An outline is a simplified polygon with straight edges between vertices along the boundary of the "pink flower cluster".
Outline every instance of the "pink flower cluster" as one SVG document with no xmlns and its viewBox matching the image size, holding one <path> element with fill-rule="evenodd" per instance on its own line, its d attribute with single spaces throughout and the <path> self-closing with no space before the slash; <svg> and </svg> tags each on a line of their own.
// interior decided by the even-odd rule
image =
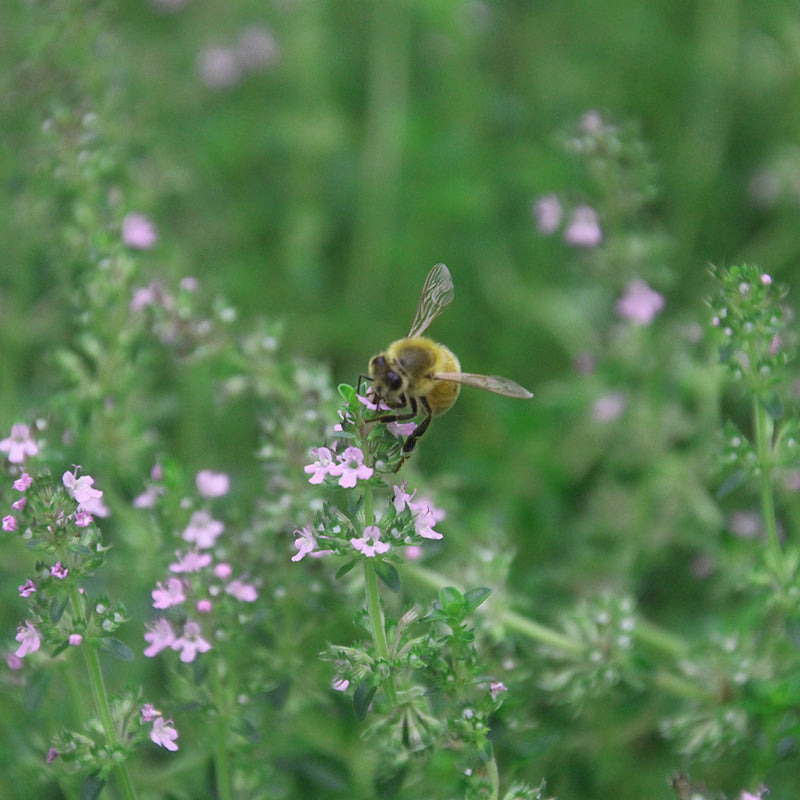
<svg viewBox="0 0 800 800">
<path fill-rule="evenodd" d="M 304 467 L 304 471 L 311 476 L 308 481 L 313 484 L 320 484 L 327 475 L 338 478 L 338 485 L 344 488 L 352 488 L 356 486 L 358 480 L 368 480 L 373 474 L 373 468 L 363 464 L 364 454 L 359 448 L 350 446 L 342 454 L 335 457 L 329 448 L 325 447 L 316 448 L 313 452 L 317 460 L 313 463 Z"/>
<path fill-rule="evenodd" d="M 193 545 L 191 550 L 176 553 L 177 560 L 169 565 L 170 576 L 152 591 L 153 607 L 159 610 L 165 610 L 193 602 L 194 612 L 205 617 L 210 614 L 221 597 L 228 596 L 239 602 L 252 603 L 259 597 L 255 586 L 239 578 L 233 578 L 233 567 L 226 562 L 214 562 L 213 556 L 207 551 L 214 548 L 225 529 L 224 523 L 214 518 L 209 511 L 202 509 L 193 512 L 182 534 L 183 540 Z M 186 618 L 178 632 L 167 617 L 158 617 L 148 626 L 144 637 L 149 646 L 143 652 L 150 658 L 166 648 L 179 652 L 181 661 L 187 663 L 194 661 L 198 654 L 208 652 L 213 645 L 204 635 L 203 627 L 196 619 Z M 196 484 L 199 494 L 206 499 L 224 496 L 229 491 L 230 482 L 227 474 L 203 470 L 196 475 Z M 148 493 L 148 498 L 154 501 L 162 491 Z M 150 477 L 160 479 L 162 473 L 155 468 Z M 138 502 L 133 503 L 139 507 L 149 507 L 150 503 Z"/>
<path fill-rule="evenodd" d="M 425 539 L 442 539 L 442 534 L 436 531 L 433 526 L 444 517 L 444 512 L 425 499 L 415 499 L 416 491 L 408 493 L 406 489 L 408 485 L 404 482 L 394 488 L 393 506 L 398 516 L 408 509 L 413 521 L 415 535 Z M 320 550 L 318 541 L 320 538 L 333 540 L 339 532 L 338 527 L 327 535 L 321 528 L 317 531 L 307 525 L 302 528 L 294 531 L 296 538 L 294 543 L 297 552 L 290 560 L 297 562 L 309 555 L 315 558 L 329 553 L 333 550 Z M 385 540 L 383 533 L 378 525 L 371 524 L 364 527 L 360 536 L 353 536 L 347 540 L 352 547 L 366 557 L 373 557 L 387 553 L 391 548 L 391 543 Z"/>
</svg>

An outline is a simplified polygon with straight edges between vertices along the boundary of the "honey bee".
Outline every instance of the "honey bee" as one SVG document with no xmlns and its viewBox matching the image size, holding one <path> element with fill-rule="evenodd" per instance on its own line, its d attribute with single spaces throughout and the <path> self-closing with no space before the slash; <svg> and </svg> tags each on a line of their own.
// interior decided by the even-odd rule
<svg viewBox="0 0 800 800">
<path fill-rule="evenodd" d="M 444 413 L 452 407 L 459 395 L 461 385 L 472 386 L 506 396 L 525 399 L 533 397 L 532 392 L 507 378 L 462 372 L 458 358 L 449 348 L 421 335 L 453 299 L 454 291 L 452 276 L 446 265 L 439 263 L 432 268 L 425 279 L 416 313 L 407 336 L 390 344 L 385 351 L 376 355 L 370 360 L 368 371 L 375 400 L 397 411 L 376 418 L 383 422 L 409 421 L 424 413 L 425 417 L 405 441 L 403 448 L 405 454 L 411 453 L 418 440 L 426 431 L 433 416 Z"/>
</svg>

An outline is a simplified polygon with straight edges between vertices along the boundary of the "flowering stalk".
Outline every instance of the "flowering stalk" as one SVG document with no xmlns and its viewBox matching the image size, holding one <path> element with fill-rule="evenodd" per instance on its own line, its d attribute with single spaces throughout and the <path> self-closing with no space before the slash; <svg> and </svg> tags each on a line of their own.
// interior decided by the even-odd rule
<svg viewBox="0 0 800 800">
<path fill-rule="evenodd" d="M 24 668 L 23 659 L 36 660 L 35 653 L 44 648 L 51 650 L 52 659 L 71 647 L 81 648 L 88 676 L 88 682 L 97 719 L 86 721 L 86 733 L 65 730 L 55 739 L 46 762 L 58 761 L 81 768 L 87 775 L 87 791 L 102 785 L 110 773 L 114 774 L 121 794 L 127 800 L 134 800 L 135 793 L 125 761 L 136 743 L 144 737 L 146 729 L 133 724 L 138 713 L 138 702 L 133 696 L 109 697 L 98 656 L 100 648 L 125 661 L 133 656 L 125 645 L 110 636 L 125 619 L 123 606 L 103 598 L 91 602 L 81 583 L 105 562 L 105 550 L 93 517 L 109 515 L 101 491 L 95 488 L 92 476 L 80 475 L 80 468 L 65 472 L 60 486 L 46 476 L 33 477 L 23 465 L 18 467 L 21 473 L 12 485 L 17 497 L 11 504 L 12 513 L 3 518 L 3 528 L 10 532 L 19 531 L 27 546 L 42 554 L 35 573 L 19 587 L 20 596 L 28 601 L 28 617 L 18 631 L 15 670 Z M 152 740 L 172 750 L 177 734 L 157 713 L 142 721 L 153 722 Z M 16 437 L 0 442 L 1 448 L 20 466 L 36 448 L 21 446 L 18 428 Z M 66 669 L 67 681 L 77 699 L 80 693 L 79 683 L 72 670 Z M 96 742 L 94 731 L 102 731 L 102 739 Z"/>
<path fill-rule="evenodd" d="M 752 478 L 757 478 L 760 505 L 766 540 L 765 565 L 772 575 L 782 596 L 789 592 L 793 580 L 791 559 L 786 557 L 779 537 L 774 496 L 776 471 L 783 467 L 793 467 L 800 459 L 798 436 L 798 420 L 796 414 L 786 415 L 784 405 L 783 367 L 794 355 L 786 340 L 785 321 L 781 303 L 787 289 L 775 285 L 769 275 L 752 266 L 742 265 L 712 272 L 721 284 L 721 290 L 709 301 L 713 311 L 712 324 L 720 339 L 720 359 L 735 383 L 743 386 L 750 396 L 753 420 L 753 444 L 730 423 L 727 427 L 728 438 L 726 461 L 734 469 L 719 493 L 725 494 Z"/>
<path fill-rule="evenodd" d="M 499 682 L 489 682 L 477 657 L 474 635 L 466 620 L 490 593 L 485 588 L 463 592 L 440 582 L 437 600 L 426 615 L 415 606 L 397 620 L 387 620 L 381 600 L 380 583 L 396 593 L 400 587 L 399 571 L 410 559 L 400 557 L 401 547 L 413 551 L 442 536 L 434 527 L 444 514 L 395 477 L 395 470 L 404 463 L 400 437 L 410 434 L 410 426 L 387 425 L 373 418 L 383 412 L 349 387 L 339 387 L 346 404 L 334 444 L 314 450 L 315 461 L 304 468 L 311 484 L 327 487 L 316 522 L 297 531 L 294 560 L 337 557 L 345 561 L 335 574 L 342 577 L 361 561 L 364 584 L 366 615 L 364 625 L 372 641 L 363 647 L 330 646 L 330 657 L 339 672 L 333 686 L 341 691 L 354 686 L 353 705 L 357 718 L 365 718 L 379 687 L 382 691 L 381 702 L 375 704 L 373 730 L 388 737 L 386 753 L 422 753 L 441 739 L 458 744 L 465 760 L 467 775 L 474 773 L 481 786 L 491 786 L 491 796 L 498 797 L 499 779 L 489 736 L 489 715 L 499 707 L 505 687 Z M 450 701 L 453 716 L 442 720 L 442 712 L 432 713 L 427 696 L 434 691 Z M 396 769 L 403 759 L 398 754 L 387 769 Z"/>
</svg>

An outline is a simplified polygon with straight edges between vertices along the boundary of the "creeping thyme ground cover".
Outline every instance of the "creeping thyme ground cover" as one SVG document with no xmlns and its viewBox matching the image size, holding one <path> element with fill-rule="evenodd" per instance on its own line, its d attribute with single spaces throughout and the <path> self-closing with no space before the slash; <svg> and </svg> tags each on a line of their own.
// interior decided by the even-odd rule
<svg viewBox="0 0 800 800">
<path fill-rule="evenodd" d="M 676 4 L 575 3 L 398 3 L 369 5 L 155 0 L 134 4 L 53 1 L 4 7 L 3 123 L 0 307 L 0 794 L 3 798 L 448 799 L 786 800 L 800 795 L 800 428 L 797 359 L 797 187 L 794 10 L 785 3 Z M 536 392 L 526 405 L 464 389 L 453 411 L 435 419 L 409 458 L 401 449 L 416 422 L 386 422 L 363 374 L 371 357 L 407 331 L 424 274 L 442 260 L 454 275 L 456 299 L 428 333 L 452 346 L 466 370 L 512 376 Z"/>
</svg>

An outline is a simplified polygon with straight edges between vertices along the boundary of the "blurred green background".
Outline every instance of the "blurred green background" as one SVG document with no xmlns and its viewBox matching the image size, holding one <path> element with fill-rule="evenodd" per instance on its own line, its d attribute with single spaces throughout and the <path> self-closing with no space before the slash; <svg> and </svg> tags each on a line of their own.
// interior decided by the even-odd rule
<svg viewBox="0 0 800 800">
<path fill-rule="evenodd" d="M 329 364 L 335 381 L 354 382 L 373 354 L 407 331 L 425 274 L 435 262 L 447 262 L 455 279 L 456 301 L 429 332 L 455 349 L 465 370 L 508 375 L 537 393 L 529 405 L 465 390 L 456 410 L 433 426 L 414 460 L 446 486 L 450 479 L 472 508 L 474 529 L 508 526 L 516 535 L 515 589 L 556 604 L 619 571 L 612 584 L 636 591 L 647 612 L 688 624 L 707 598 L 693 583 L 668 592 L 693 540 L 716 520 L 679 460 L 691 446 L 701 450 L 719 419 L 704 401 L 702 381 L 674 392 L 695 415 L 689 432 L 655 408 L 675 386 L 641 385 L 633 374 L 608 375 L 641 390 L 653 400 L 619 430 L 575 421 L 604 386 L 601 379 L 574 397 L 574 361 L 584 353 L 602 354 L 600 329 L 613 323 L 613 302 L 630 276 L 628 263 L 590 273 L 581 253 L 537 231 L 530 206 L 543 193 L 601 206 L 602 190 L 559 145 L 559 136 L 593 108 L 611 120 L 636 122 L 658 168 L 660 196 L 647 211 L 652 229 L 672 238 L 668 258 L 645 276 L 667 298 L 665 321 L 704 320 L 708 263 L 757 262 L 777 279 L 798 287 L 800 162 L 800 9 L 797 2 L 630 0 L 540 2 L 314 2 L 310 0 L 150 2 L 0 2 L 2 137 L 0 155 L 2 264 L 0 271 L 0 405 L 6 425 L 47 402 L 53 365 L 44 356 L 56 343 L 69 344 L 77 326 L 69 299 L 83 290 L 81 252 L 103 243 L 76 239 L 78 210 L 103 206 L 109 214 L 109 240 L 127 211 L 146 213 L 160 231 L 156 248 L 140 254 L 141 282 L 196 276 L 211 294 L 224 294 L 243 316 L 283 319 L 287 351 Z M 214 375 L 204 375 L 187 393 L 169 452 L 195 465 L 243 471 L 255 445 L 252 417 L 210 422 L 197 385 L 210 388 Z M 113 195 L 91 193 L 77 177 L 82 145 L 62 136 L 61 152 L 47 138 L 48 127 L 88 113 L 98 117 L 96 150 L 106 153 L 96 185 L 114 187 Z M 564 762 L 574 796 L 592 796 L 591 780 Z M 649 369 L 669 368 L 670 341 L 651 351 Z M 620 498 L 638 498 L 630 516 L 619 522 Z M 650 779 L 664 785 L 666 756 Z M 619 550 L 617 525 L 629 539 Z M 623 734 L 636 740 L 635 721 Z M 686 449 L 672 460 L 676 440 Z"/>
<path fill-rule="evenodd" d="M 570 252 L 537 234 L 529 209 L 539 194 L 558 190 L 593 200 L 574 164 L 554 146 L 554 134 L 593 108 L 620 120 L 637 120 L 663 171 L 659 223 L 675 238 L 674 284 L 666 287 L 671 305 L 693 302 L 705 284 L 705 264 L 753 259 L 784 279 L 797 258 L 799 17 L 794 2 L 646 2 L 341 2 L 239 2 L 19 3 L 4 0 L 2 184 L 5 196 L 2 341 L 8 390 L 10 368 L 22 372 L 43 343 L 69 326 L 49 297 L 59 282 L 58 254 L 47 246 L 59 237 L 59 205 L 37 160 L 37 133 L 59 103 L 99 114 L 126 172 L 122 209 L 148 213 L 160 230 L 159 246 L 149 259 L 154 274 L 195 275 L 223 292 L 245 312 L 282 317 L 292 349 L 333 362 L 336 379 L 352 379 L 373 352 L 406 331 L 425 272 L 436 261 L 446 261 L 456 278 L 456 302 L 434 331 L 461 353 L 465 369 L 506 373 L 533 387 L 567 368 L 572 355 L 543 323 L 536 291 L 559 292 Z M 527 292 L 524 302 L 496 278 L 511 271 Z"/>
</svg>

